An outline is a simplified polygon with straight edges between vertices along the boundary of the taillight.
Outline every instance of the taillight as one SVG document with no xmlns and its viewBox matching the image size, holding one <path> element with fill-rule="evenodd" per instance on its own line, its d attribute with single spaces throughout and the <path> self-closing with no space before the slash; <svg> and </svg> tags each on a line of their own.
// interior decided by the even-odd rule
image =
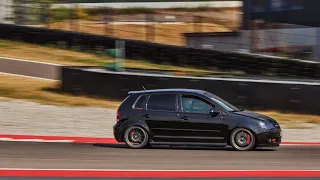
<svg viewBox="0 0 320 180">
<path fill-rule="evenodd" d="M 120 117 L 120 110 L 118 108 L 117 113 L 117 121 L 119 121 Z"/>
</svg>

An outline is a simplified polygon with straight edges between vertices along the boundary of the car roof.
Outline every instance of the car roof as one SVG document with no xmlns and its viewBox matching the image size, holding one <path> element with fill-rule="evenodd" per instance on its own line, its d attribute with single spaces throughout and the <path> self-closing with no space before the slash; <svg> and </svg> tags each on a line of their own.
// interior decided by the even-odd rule
<svg viewBox="0 0 320 180">
<path fill-rule="evenodd" d="M 135 91 L 131 91 L 127 94 L 140 94 L 157 93 L 189 93 L 202 94 L 206 92 L 207 91 L 195 89 L 176 89 L 172 88 L 170 89 L 157 89 L 147 90 Z"/>
</svg>

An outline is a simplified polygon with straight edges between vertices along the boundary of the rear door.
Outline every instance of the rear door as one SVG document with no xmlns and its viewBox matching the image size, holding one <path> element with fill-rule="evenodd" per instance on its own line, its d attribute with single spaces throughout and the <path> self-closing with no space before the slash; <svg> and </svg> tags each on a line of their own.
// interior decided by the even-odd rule
<svg viewBox="0 0 320 180">
<path fill-rule="evenodd" d="M 179 131 L 178 115 L 178 110 L 177 106 L 178 100 L 178 95 L 174 93 L 158 93 L 156 94 L 150 94 L 146 103 L 146 109 L 141 111 L 141 119 L 145 121 L 148 125 L 151 131 L 153 137 L 152 139 L 157 142 L 163 142 L 174 141 Z"/>
<path fill-rule="evenodd" d="M 227 126 L 224 122 L 222 115 L 213 116 L 208 112 L 212 109 L 215 109 L 217 111 L 221 111 L 218 106 L 210 102 L 204 98 L 197 95 L 181 94 L 180 98 L 181 104 L 181 109 L 179 114 L 180 128 L 181 139 L 185 142 L 198 143 L 202 143 L 219 144 L 224 145 L 226 142 L 226 136 L 225 134 L 227 130 Z"/>
</svg>

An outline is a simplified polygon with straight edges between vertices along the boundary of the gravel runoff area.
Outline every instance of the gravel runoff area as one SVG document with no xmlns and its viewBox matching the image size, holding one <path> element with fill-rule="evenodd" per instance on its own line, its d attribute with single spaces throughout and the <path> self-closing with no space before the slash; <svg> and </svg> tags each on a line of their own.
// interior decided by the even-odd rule
<svg viewBox="0 0 320 180">
<path fill-rule="evenodd" d="M 113 137 L 112 128 L 116 121 L 116 111 L 110 109 L 94 107 L 71 107 L 59 106 L 45 105 L 32 102 L 2 98 L 0 96 L 0 134 L 14 134 L 37 135 L 71 136 L 96 137 Z M 320 141 L 320 125 L 312 129 L 283 129 L 283 141 Z"/>
</svg>

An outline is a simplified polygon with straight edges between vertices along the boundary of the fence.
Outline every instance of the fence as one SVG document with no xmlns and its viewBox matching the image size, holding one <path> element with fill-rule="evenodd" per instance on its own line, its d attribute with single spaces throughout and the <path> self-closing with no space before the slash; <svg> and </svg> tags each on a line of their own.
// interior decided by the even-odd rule
<svg viewBox="0 0 320 180">
<path fill-rule="evenodd" d="M 83 7 L 75 5 L 61 6 L 55 5 L 53 9 L 47 4 L 34 3 L 32 4 L 16 4 L 4 3 L 0 6 L 7 8 L 1 8 L 10 12 L 9 18 L 14 23 L 20 25 L 31 25 L 77 32 L 83 32 L 113 37 L 146 41 L 164 44 L 184 46 L 190 44 L 190 36 L 185 37 L 184 33 L 195 34 L 218 32 L 218 34 L 224 32 L 237 31 L 241 25 L 240 8 L 210 8 L 205 6 L 193 8 L 176 8 L 156 10 L 149 8 L 132 8 L 116 9 L 90 5 Z M 244 32 L 242 37 L 231 37 L 231 40 L 217 37 L 191 38 L 198 46 L 191 47 L 205 48 L 228 51 L 239 51 L 244 49 L 249 52 L 254 49 L 256 45 L 261 46 L 256 49 L 255 53 L 270 55 L 316 61 L 320 59 L 320 49 L 319 45 L 320 41 L 320 30 L 310 27 L 289 27 L 284 24 L 280 25 L 270 22 L 261 25 L 261 30 L 253 32 Z M 263 28 L 271 28 L 262 31 Z"/>
<path fill-rule="evenodd" d="M 228 31 L 235 29 L 239 26 L 239 22 L 237 14 L 240 8 L 211 8 L 204 6 L 191 9 L 187 8 L 177 8 L 156 10 L 149 8 L 134 8 L 116 9 L 97 6 L 82 7 L 78 6 L 64 6 L 52 8 L 47 4 L 34 3 L 26 4 L 21 3 L 13 5 L 5 5 L 9 11 L 10 8 L 13 12 L 9 18 L 14 24 L 21 25 L 40 26 L 52 29 L 56 29 L 97 34 L 102 35 L 160 43 L 176 45 L 185 45 L 185 39 L 182 33 L 191 32 L 197 32 Z"/>
</svg>

